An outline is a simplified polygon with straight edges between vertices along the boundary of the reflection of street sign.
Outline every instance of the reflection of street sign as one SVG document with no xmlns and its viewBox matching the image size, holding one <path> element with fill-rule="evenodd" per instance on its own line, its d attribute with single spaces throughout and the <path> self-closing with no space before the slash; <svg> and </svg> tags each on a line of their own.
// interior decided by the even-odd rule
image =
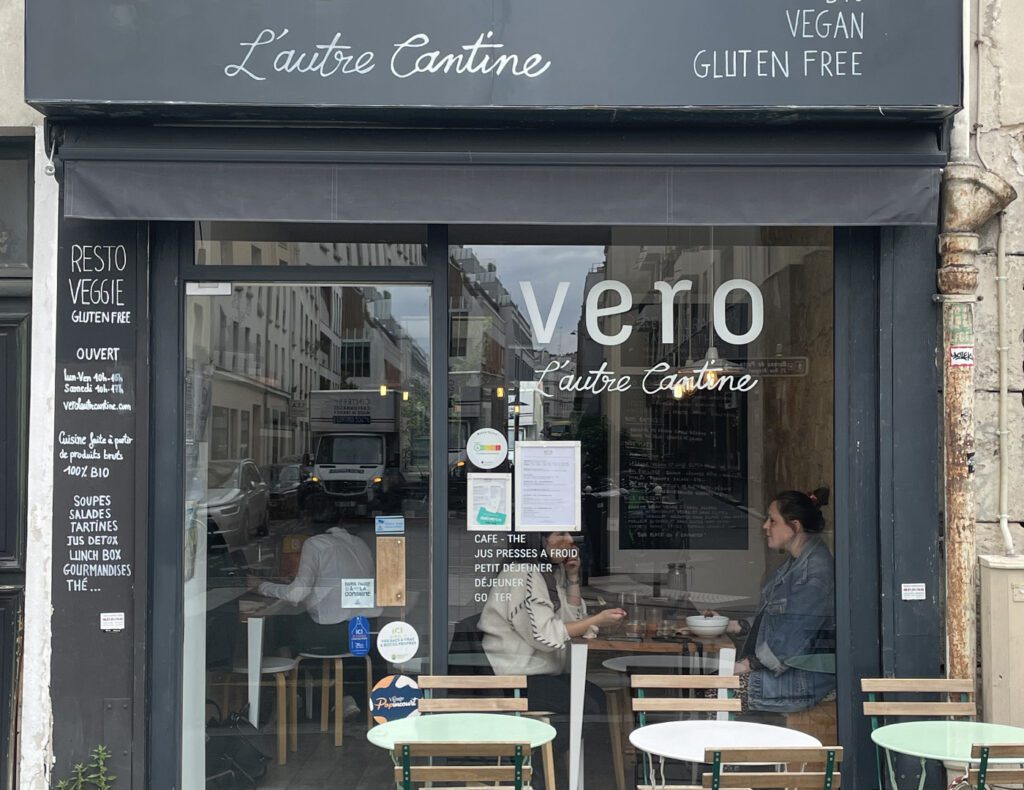
<svg viewBox="0 0 1024 790">
<path fill-rule="evenodd" d="M 293 400 L 290 405 L 289 415 L 292 422 L 297 422 L 306 416 L 308 408 L 307 402 L 304 400 Z"/>
<path fill-rule="evenodd" d="M 807 357 L 772 357 L 768 358 L 758 358 L 743 360 L 741 364 L 746 374 L 756 378 L 791 377 L 802 377 L 807 375 L 809 370 L 809 362 Z"/>
<path fill-rule="evenodd" d="M 507 396 L 508 404 L 507 414 L 508 424 L 512 425 L 516 418 L 515 407 L 519 406 L 518 420 L 520 426 L 524 428 L 535 424 L 536 416 L 536 392 L 532 382 L 520 382 L 520 388 L 518 393 L 513 392 Z"/>
</svg>

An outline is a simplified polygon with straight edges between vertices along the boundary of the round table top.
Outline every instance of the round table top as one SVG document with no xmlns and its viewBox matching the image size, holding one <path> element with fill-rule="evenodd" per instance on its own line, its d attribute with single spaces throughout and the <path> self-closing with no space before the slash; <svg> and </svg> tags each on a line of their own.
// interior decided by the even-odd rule
<svg viewBox="0 0 1024 790">
<path fill-rule="evenodd" d="M 416 715 L 378 725 L 367 731 L 367 740 L 374 745 L 392 751 L 397 743 L 434 742 L 529 742 L 534 749 L 553 740 L 556 734 L 554 727 L 536 719 L 508 714 L 476 713 L 435 713 L 426 715 Z"/>
<path fill-rule="evenodd" d="M 699 659 L 693 656 L 674 654 L 641 654 L 613 657 L 602 662 L 604 667 L 613 671 L 626 673 L 641 670 L 653 669 L 682 671 L 683 670 L 695 670 L 700 671 L 711 662 L 717 665 L 717 660 Z"/>
<path fill-rule="evenodd" d="M 821 747 L 821 742 L 814 737 L 798 731 L 782 727 L 751 722 L 712 720 L 685 720 L 659 723 L 638 728 L 630 734 L 629 740 L 635 748 L 656 756 L 690 762 L 703 763 L 706 749 L 711 748 L 796 747 Z"/>
<path fill-rule="evenodd" d="M 996 724 L 968 721 L 927 720 L 923 721 L 904 722 L 882 726 L 870 733 L 872 741 L 883 749 L 920 758 L 967 764 L 972 762 L 971 753 L 973 744 L 1024 743 L 1024 728 Z M 1020 762 L 1020 759 L 998 760 L 993 758 L 992 762 Z"/>
</svg>

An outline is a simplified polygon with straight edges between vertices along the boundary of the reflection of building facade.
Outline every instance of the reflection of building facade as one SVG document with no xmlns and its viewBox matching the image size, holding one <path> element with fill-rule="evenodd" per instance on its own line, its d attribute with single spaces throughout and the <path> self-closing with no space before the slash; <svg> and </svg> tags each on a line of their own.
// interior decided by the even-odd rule
<svg viewBox="0 0 1024 790">
<path fill-rule="evenodd" d="M 548 396 L 541 399 L 545 413 L 541 434 L 544 438 L 556 439 L 565 435 L 571 434 L 574 424 L 575 406 L 573 393 L 557 387 L 545 387 Z M 559 376 L 576 376 L 576 352 L 560 353 L 554 354 L 542 350 L 537 361 L 537 369 L 544 370 L 552 363 L 556 363 Z"/>
<path fill-rule="evenodd" d="M 513 389 L 509 382 L 532 381 L 538 364 L 538 354 L 533 345 L 527 320 L 498 276 L 493 262 L 482 263 L 470 247 L 452 247 L 449 252 L 453 266 L 450 281 L 449 301 L 451 377 L 455 377 L 452 414 L 456 427 L 450 429 L 450 451 L 464 446 L 466 437 L 483 426 L 505 430 L 505 398 L 512 399 L 513 393 L 501 394 L 507 389 Z M 529 425 L 534 426 L 531 416 Z"/>
<path fill-rule="evenodd" d="M 450 248 L 449 254 L 459 267 L 450 269 L 449 286 L 449 356 L 450 360 L 448 450 L 450 466 L 465 460 L 465 448 L 469 435 L 482 427 L 494 427 L 503 402 L 497 391 L 502 384 L 508 346 L 501 316 L 500 292 L 493 289 L 494 283 L 485 267 L 468 248 Z"/>
<path fill-rule="evenodd" d="M 210 320 L 208 340 L 217 380 L 211 418 L 211 459 L 252 458 L 263 467 L 289 460 L 297 461 L 303 453 L 312 451 L 308 409 L 310 391 L 349 388 L 377 389 L 381 384 L 399 390 L 417 387 L 424 391 L 429 378 L 426 350 L 393 319 L 389 291 L 373 287 L 305 286 L 287 289 L 235 283 L 229 304 L 219 299 Z M 365 262 L 369 265 L 418 265 L 420 245 L 206 242 L 198 244 L 198 257 L 212 265 L 322 265 L 326 263 Z"/>
</svg>

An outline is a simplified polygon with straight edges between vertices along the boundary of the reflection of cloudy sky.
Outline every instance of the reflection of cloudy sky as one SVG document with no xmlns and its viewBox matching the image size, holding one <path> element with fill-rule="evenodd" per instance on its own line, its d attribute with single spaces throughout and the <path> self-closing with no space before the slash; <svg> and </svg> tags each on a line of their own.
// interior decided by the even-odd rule
<svg viewBox="0 0 1024 790">
<path fill-rule="evenodd" d="M 529 318 L 520 282 L 527 281 L 532 283 L 542 321 L 547 318 L 558 282 L 569 282 L 570 286 L 548 350 L 557 353 L 576 351 L 576 337 L 569 335 L 577 326 L 583 304 L 586 275 L 595 265 L 604 262 L 604 248 L 599 246 L 496 245 L 474 245 L 470 247 L 482 263 L 493 261 L 497 267 L 497 275 L 524 316 Z"/>
<path fill-rule="evenodd" d="M 430 310 L 429 299 L 430 291 L 429 287 L 420 285 L 410 285 L 389 284 L 380 286 L 380 290 L 387 290 L 391 295 L 391 314 L 429 357 L 430 351 L 430 339 L 429 322 Z"/>
<path fill-rule="evenodd" d="M 570 286 L 548 350 L 554 353 L 575 352 L 577 345 L 574 335 L 583 305 L 586 275 L 596 265 L 604 262 L 604 248 L 599 246 L 495 245 L 473 245 L 471 249 L 483 265 L 493 260 L 497 267 L 497 275 L 524 316 L 529 319 L 520 282 L 527 281 L 532 283 L 542 320 L 547 319 L 558 282 L 569 282 Z M 391 292 L 392 314 L 424 351 L 429 352 L 429 289 L 424 286 L 405 286 L 398 284 L 378 285 L 378 289 Z"/>
</svg>

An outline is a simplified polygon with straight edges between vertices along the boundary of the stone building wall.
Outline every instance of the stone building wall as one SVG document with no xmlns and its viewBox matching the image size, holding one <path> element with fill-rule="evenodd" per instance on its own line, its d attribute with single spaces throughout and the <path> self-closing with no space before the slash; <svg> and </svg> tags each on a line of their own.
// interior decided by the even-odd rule
<svg viewBox="0 0 1024 790">
<path fill-rule="evenodd" d="M 1007 274 L 1009 369 L 1009 521 L 1018 552 L 1024 552 L 1024 426 L 1024 4 L 1019 0 L 978 0 L 974 37 L 976 43 L 971 78 L 972 123 L 977 124 L 974 151 L 978 161 L 1008 181 L 1021 196 L 1007 208 L 1003 222 Z M 980 301 L 976 313 L 976 490 L 979 554 L 1003 554 L 1003 543 L 998 526 L 998 382 L 996 272 L 997 222 L 992 221 L 983 229 L 978 260 Z"/>
<path fill-rule="evenodd" d="M 24 103 L 23 67 L 24 61 L 24 0 L 4 0 L 0 5 L 0 135 L 24 132 L 41 123 L 42 117 Z"/>
</svg>

